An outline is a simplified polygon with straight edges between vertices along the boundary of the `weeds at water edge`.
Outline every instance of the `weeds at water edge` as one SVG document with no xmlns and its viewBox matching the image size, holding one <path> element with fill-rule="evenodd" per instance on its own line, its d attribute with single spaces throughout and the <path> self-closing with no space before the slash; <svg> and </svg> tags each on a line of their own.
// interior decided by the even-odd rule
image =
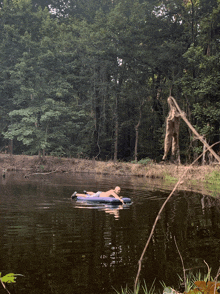
<svg viewBox="0 0 220 294">
<path fill-rule="evenodd" d="M 145 281 L 144 280 L 144 285 L 141 287 L 139 283 L 138 284 L 135 290 L 132 290 L 127 287 L 126 288 L 121 290 L 121 292 L 116 291 L 117 294 L 156 294 L 155 285 L 154 286 L 155 281 L 155 279 L 151 286 L 149 290 L 148 288 Z"/>
<path fill-rule="evenodd" d="M 186 280 L 185 289 L 181 291 L 181 290 L 177 291 L 173 287 L 167 286 L 164 282 L 160 282 L 163 289 L 163 294 L 216 294 L 220 293 L 220 283 L 217 279 L 217 275 L 214 279 L 210 275 L 210 269 L 207 274 L 202 275 L 201 272 L 196 273 L 196 274 L 189 273 Z M 146 282 L 144 280 L 144 285 L 141 287 L 139 283 L 136 289 L 137 290 L 130 290 L 127 286 L 125 289 L 121 289 L 121 292 L 116 291 L 116 294 L 160 294 L 159 290 L 155 290 L 154 283 L 152 285 L 149 290 L 148 287 L 147 289 Z M 181 285 L 185 284 L 184 283 L 183 279 L 179 276 L 180 284 Z"/>
</svg>

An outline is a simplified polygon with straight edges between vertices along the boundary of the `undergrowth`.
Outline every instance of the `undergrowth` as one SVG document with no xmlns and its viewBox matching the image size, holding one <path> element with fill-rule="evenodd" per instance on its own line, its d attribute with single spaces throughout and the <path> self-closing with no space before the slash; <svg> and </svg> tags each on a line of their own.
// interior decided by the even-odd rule
<svg viewBox="0 0 220 294">
<path fill-rule="evenodd" d="M 147 157 L 145 158 L 140 159 L 142 160 L 136 161 L 131 161 L 131 163 L 135 163 L 144 165 L 148 165 L 148 164 L 152 163 L 152 159 L 151 159 Z"/>
<path fill-rule="evenodd" d="M 180 293 L 187 294 L 219 294 L 220 292 L 220 281 L 217 281 L 217 279 L 220 274 L 220 268 L 215 278 L 211 277 L 210 273 L 212 271 L 211 270 L 208 266 L 208 273 L 206 274 L 201 274 L 201 272 L 195 273 L 197 274 L 190 273 L 186 276 L 186 280 L 184 281 L 180 276 L 179 279 L 179 285 L 181 286 L 182 290 L 177 291 L 172 287 L 168 286 L 163 282 L 161 282 L 161 283 L 163 290 L 163 294 L 182 294 Z M 143 286 L 140 286 L 140 282 L 138 285 L 136 289 L 137 290 L 132 290 L 127 287 L 125 289 L 121 289 L 121 292 L 116 291 L 117 294 L 160 294 L 159 290 L 155 289 L 154 281 L 151 286 L 152 287 L 148 288 L 145 281 L 144 282 Z"/>
<path fill-rule="evenodd" d="M 165 182 L 171 184 L 169 183 L 174 183 L 178 181 L 179 180 L 175 177 L 171 176 L 167 174 L 165 174 L 164 178 Z"/>
<path fill-rule="evenodd" d="M 218 171 L 213 171 L 208 175 L 206 177 L 206 185 L 207 189 L 211 190 L 212 192 L 213 190 L 213 195 L 211 196 L 216 196 L 216 193 L 220 191 L 220 172 Z"/>
</svg>

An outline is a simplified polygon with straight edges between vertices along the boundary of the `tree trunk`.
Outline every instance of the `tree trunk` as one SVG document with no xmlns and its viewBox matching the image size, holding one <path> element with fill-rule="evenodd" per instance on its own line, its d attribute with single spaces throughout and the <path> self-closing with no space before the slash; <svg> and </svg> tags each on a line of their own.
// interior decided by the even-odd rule
<svg viewBox="0 0 220 294">
<path fill-rule="evenodd" d="M 204 144 L 203 146 L 203 154 L 202 161 L 202 165 L 205 165 L 206 163 L 205 155 L 206 153 L 206 148 Z"/>
<path fill-rule="evenodd" d="M 135 127 L 135 137 L 136 135 L 135 140 L 135 154 L 134 155 L 136 163 L 137 162 L 137 158 L 138 152 L 137 153 L 138 147 L 138 137 L 139 133 L 138 129 L 140 124 L 140 120 L 137 125 Z"/>
<path fill-rule="evenodd" d="M 171 157 L 171 161 L 175 161 L 179 164 L 180 163 L 179 146 L 179 135 L 180 119 L 180 115 L 174 103 L 173 104 L 172 96 L 169 96 L 167 100 L 170 107 L 170 110 L 168 116 L 166 120 L 166 134 L 164 144 L 164 153 L 163 160 L 166 160 L 169 152 L 170 148 L 172 148 Z"/>
<path fill-rule="evenodd" d="M 114 144 L 114 159 L 115 163 L 117 161 L 118 153 L 118 97 L 116 93 L 115 108 L 115 136 L 114 141 L 115 139 Z"/>
<path fill-rule="evenodd" d="M 13 154 L 13 139 L 11 139 L 9 145 L 9 152 L 12 157 Z"/>
<path fill-rule="evenodd" d="M 115 163 L 117 161 L 118 151 L 118 118 L 116 113 L 115 131 L 115 136 L 114 151 L 114 159 Z"/>
<path fill-rule="evenodd" d="M 139 131 L 139 127 L 141 122 L 142 112 L 142 107 L 144 103 L 144 99 L 141 103 L 139 113 L 139 119 L 137 125 L 135 127 L 135 150 L 134 154 L 135 160 L 136 162 L 138 158 L 138 143 Z"/>
</svg>

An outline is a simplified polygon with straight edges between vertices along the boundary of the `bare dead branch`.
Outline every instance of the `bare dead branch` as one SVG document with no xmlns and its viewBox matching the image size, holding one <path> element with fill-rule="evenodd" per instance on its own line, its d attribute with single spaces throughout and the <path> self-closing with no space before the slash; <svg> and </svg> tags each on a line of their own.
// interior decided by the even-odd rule
<svg viewBox="0 0 220 294">
<path fill-rule="evenodd" d="M 211 271 L 209 266 L 205 260 L 204 261 L 204 262 L 206 265 L 208 269 L 208 275 L 207 273 L 208 281 L 210 281 L 210 273 Z"/>
<path fill-rule="evenodd" d="M 186 117 L 186 114 L 182 111 L 181 110 L 175 99 L 171 96 L 168 98 L 172 99 L 172 100 L 176 107 L 181 117 L 192 131 L 198 139 L 202 142 L 205 147 L 209 149 L 210 153 L 214 156 L 219 163 L 220 163 L 220 158 L 208 144 L 206 141 L 207 140 L 204 140 L 203 136 L 199 135 L 199 134 L 191 124 Z"/>
<path fill-rule="evenodd" d="M 36 175 L 46 175 L 51 174 L 59 171 L 58 170 L 57 168 L 55 171 L 53 171 L 45 173 L 32 173 L 24 175 L 25 178 L 29 176 Z"/>
<path fill-rule="evenodd" d="M 3 287 L 7 292 L 9 294 L 10 294 L 10 293 L 3 282 L 2 281 L 0 278 L 1 282 L 1 283 Z"/>
<path fill-rule="evenodd" d="M 217 274 L 214 280 L 215 281 L 214 294 L 215 294 L 217 285 L 217 281 L 218 277 L 220 274 L 220 267 L 217 272 Z"/>
<path fill-rule="evenodd" d="M 203 153 L 195 159 L 191 165 L 189 165 L 180 177 L 178 181 L 169 195 L 163 204 L 157 215 L 156 219 L 155 220 L 146 244 L 144 248 L 140 258 L 138 262 L 138 270 L 135 281 L 134 288 L 134 292 L 136 291 L 138 283 L 139 277 L 141 271 L 142 261 L 145 253 L 152 237 L 157 223 L 164 208 L 166 204 L 170 199 L 179 185 L 180 184 L 187 173 L 192 167 L 203 155 Z M 212 148 L 215 145 L 220 143 L 220 141 L 219 141 L 210 146 L 208 146 L 206 152 Z"/>
<path fill-rule="evenodd" d="M 183 259 L 178 247 L 175 236 L 174 237 L 174 241 L 178 252 L 180 257 L 183 269 L 184 279 L 185 290 L 187 287 L 186 272 L 184 265 Z"/>
</svg>

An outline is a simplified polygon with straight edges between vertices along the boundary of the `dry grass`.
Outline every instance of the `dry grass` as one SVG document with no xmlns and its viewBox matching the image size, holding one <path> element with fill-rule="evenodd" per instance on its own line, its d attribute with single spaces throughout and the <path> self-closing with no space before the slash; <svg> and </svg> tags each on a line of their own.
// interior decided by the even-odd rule
<svg viewBox="0 0 220 294">
<path fill-rule="evenodd" d="M 106 162 L 93 160 L 70 158 L 59 158 L 50 156 L 39 159 L 38 156 L 15 155 L 11 156 L 6 154 L 0 154 L 0 169 L 3 171 L 21 171 L 29 173 L 42 173 L 54 171 L 61 172 L 77 172 L 92 173 L 106 175 L 132 176 L 136 178 L 146 178 L 146 181 L 155 181 L 153 180 L 163 181 L 163 185 L 170 189 L 173 185 L 183 173 L 187 167 L 183 165 L 165 164 L 155 164 L 151 162 L 146 164 L 115 162 L 111 161 Z M 188 172 L 180 187 L 182 189 L 203 191 L 207 182 L 207 177 L 211 174 L 220 172 L 220 165 L 216 164 L 217 165 L 203 166 L 195 165 Z"/>
</svg>

